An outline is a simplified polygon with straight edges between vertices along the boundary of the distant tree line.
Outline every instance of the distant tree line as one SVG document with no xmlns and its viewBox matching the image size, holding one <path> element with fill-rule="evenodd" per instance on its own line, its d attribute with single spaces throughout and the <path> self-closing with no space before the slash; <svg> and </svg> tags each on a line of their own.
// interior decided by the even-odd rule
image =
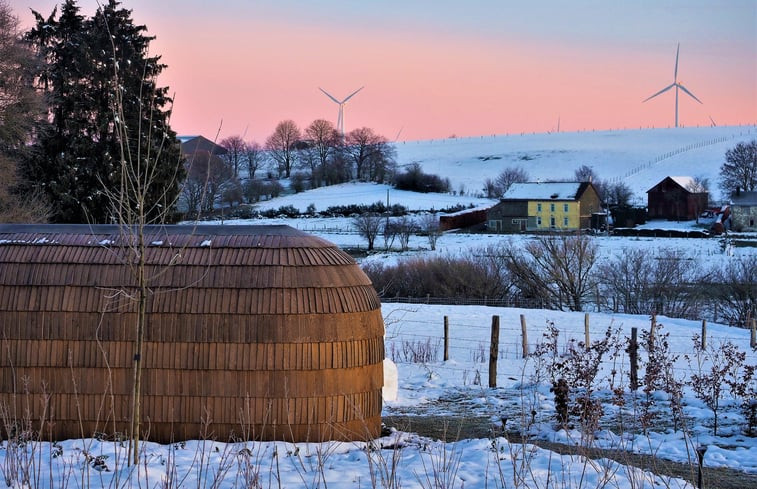
<svg viewBox="0 0 757 489">
<path fill-rule="evenodd" d="M 342 136 L 330 121 L 318 119 L 302 130 L 290 119 L 279 123 L 263 145 L 253 141 L 245 142 L 241 136 L 235 135 L 221 140 L 219 144 L 227 153 L 214 158 L 211 154 L 197 154 L 185 163 L 188 175 L 183 197 L 185 207 L 191 211 L 211 212 L 217 204 L 232 205 L 243 202 L 254 203 L 279 196 L 285 189 L 276 179 L 289 179 L 290 188 L 297 193 L 310 189 L 352 181 L 361 181 L 383 183 L 392 181 L 396 170 L 395 149 L 386 139 L 367 127 L 358 128 Z M 204 195 L 204 204 L 197 199 L 200 194 Z"/>
</svg>

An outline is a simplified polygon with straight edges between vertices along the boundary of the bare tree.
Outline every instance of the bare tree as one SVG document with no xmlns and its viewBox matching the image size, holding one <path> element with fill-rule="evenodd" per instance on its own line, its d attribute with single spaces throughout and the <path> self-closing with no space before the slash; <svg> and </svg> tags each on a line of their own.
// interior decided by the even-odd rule
<svg viewBox="0 0 757 489">
<path fill-rule="evenodd" d="M 255 177 L 255 173 L 263 168 L 266 162 L 266 154 L 261 145 L 254 141 L 250 141 L 245 146 L 244 162 L 246 163 L 248 172 L 248 179 L 252 181 Z"/>
<path fill-rule="evenodd" d="M 122 76 L 121 62 L 113 65 L 112 86 L 112 123 L 119 146 L 120 186 L 114 189 L 102 182 L 103 190 L 111 207 L 111 213 L 120 227 L 121 245 L 117 252 L 121 261 L 135 279 L 135 287 L 118 291 L 136 303 L 136 318 L 134 326 L 134 340 L 132 406 L 130 421 L 129 463 L 137 465 L 139 461 L 142 424 L 141 407 L 143 362 L 148 314 L 148 298 L 153 292 L 152 282 L 155 277 L 150 276 L 147 259 L 147 227 L 152 224 L 163 224 L 167 222 L 177 197 L 168 197 L 168 188 L 177 183 L 183 173 L 181 158 L 178 154 L 177 141 L 163 137 L 156 141 L 151 135 L 151 130 L 143 128 L 136 132 L 127 123 L 126 108 L 129 95 L 120 81 Z M 115 3 L 111 3 L 97 12 L 104 22 L 111 39 L 113 58 L 118 60 L 115 39 L 109 26 L 112 19 L 120 12 L 114 12 Z M 146 118 L 146 126 L 150 128 L 157 123 L 158 112 L 152 104 L 139 104 L 139 115 Z M 178 160 L 174 162 L 172 175 L 167 179 L 159 171 L 165 153 L 171 155 L 174 150 Z M 141 95 L 153 102 L 162 96 L 162 90 L 153 84 L 145 84 L 152 88 Z M 150 203 L 154 194 L 161 196 L 156 202 Z M 174 257 L 181 253 L 176 251 Z"/>
<path fill-rule="evenodd" d="M 360 236 L 366 238 L 369 251 L 374 249 L 375 240 L 381 230 L 382 224 L 382 220 L 381 216 L 375 213 L 364 213 L 355 217 L 352 220 L 353 225 L 357 230 Z"/>
<path fill-rule="evenodd" d="M 709 192 L 710 184 L 709 178 L 700 175 L 698 176 L 694 176 L 690 182 L 686 186 L 687 190 L 693 193 L 705 193 Z"/>
<path fill-rule="evenodd" d="M 605 293 L 612 296 L 625 313 L 636 314 L 648 314 L 654 311 L 653 305 L 650 301 L 652 269 L 652 260 L 648 252 L 637 249 L 624 249 L 610 260 L 606 261 L 599 266 L 599 273 L 605 286 Z"/>
<path fill-rule="evenodd" d="M 502 192 L 500 192 L 498 187 L 495 181 L 490 178 L 486 178 L 484 184 L 483 191 L 487 198 L 498 198 L 502 196 Z"/>
<path fill-rule="evenodd" d="M 624 250 L 598 267 L 606 293 L 614 297 L 623 312 L 634 314 L 647 314 L 654 313 L 680 317 L 685 317 L 694 311 L 701 290 L 714 290 L 700 285 L 708 279 L 697 267 L 696 262 L 681 254 L 669 249 L 663 249 L 654 255 L 642 250 Z"/>
<path fill-rule="evenodd" d="M 271 157 L 276 162 L 280 177 L 289 178 L 291 174 L 295 161 L 296 145 L 301 139 L 301 132 L 293 120 L 286 120 L 279 123 L 276 127 L 273 133 L 266 141 L 265 146 Z"/>
<path fill-rule="evenodd" d="M 608 184 L 605 187 L 605 191 L 603 192 L 601 197 L 604 203 L 611 205 L 628 206 L 633 195 L 633 192 L 627 184 L 621 181 L 616 183 Z"/>
<path fill-rule="evenodd" d="M 0 0 L 0 222 L 45 222 L 51 213 L 44 197 L 37 191 L 21 191 L 18 170 L 19 163 L 28 149 L 26 144 L 35 122 L 41 118 L 44 113 L 41 94 L 34 89 L 33 82 L 32 67 L 35 60 L 34 54 L 30 47 L 21 40 L 18 20 L 5 0 Z"/>
<path fill-rule="evenodd" d="M 720 180 L 721 188 L 727 196 L 739 190 L 746 191 L 753 191 L 757 190 L 757 138 L 749 142 L 740 142 L 733 148 L 726 151 L 725 160 L 720 170 Z"/>
<path fill-rule="evenodd" d="M 589 293 L 595 290 L 596 278 L 592 273 L 597 257 L 597 246 L 589 237 L 582 235 L 560 235 L 556 236 L 542 236 L 526 244 L 522 253 L 514 249 L 508 250 L 508 266 L 516 282 L 516 287 L 529 294 L 543 295 L 546 300 L 561 309 L 567 306 L 569 310 L 581 311 L 585 299 Z"/>
<path fill-rule="evenodd" d="M 530 178 L 528 172 L 523 168 L 519 166 L 505 168 L 496 178 L 495 182 L 495 191 L 498 193 L 497 198 L 507 192 L 513 183 L 521 183 L 528 182 Z"/>
<path fill-rule="evenodd" d="M 370 128 L 362 127 L 350 131 L 346 136 L 345 149 L 354 165 L 355 172 L 353 177 L 362 181 L 374 181 L 380 183 L 390 178 L 395 165 L 395 157 L 396 153 L 385 137 L 377 134 Z"/>
<path fill-rule="evenodd" d="M 206 151 L 196 151 L 185 164 L 187 176 L 182 189 L 182 197 L 189 213 L 199 212 L 204 213 L 212 212 L 216 204 L 227 190 L 240 184 L 234 176 L 232 168 L 217 155 L 213 155 Z"/>
<path fill-rule="evenodd" d="M 587 165 L 582 165 L 574 171 L 574 177 L 577 182 L 594 182 L 598 180 L 598 177 L 593 168 Z"/>
<path fill-rule="evenodd" d="M 431 250 L 435 250 L 437 241 L 441 234 L 439 219 L 435 214 L 425 214 L 420 221 L 420 231 L 427 237 Z"/>
<path fill-rule="evenodd" d="M 717 274 L 715 282 L 712 286 L 721 309 L 723 317 L 732 325 L 745 326 L 749 319 L 757 317 L 757 255 L 753 254 L 731 259 Z"/>
<path fill-rule="evenodd" d="M 411 236 L 418 231 L 418 226 L 414 221 L 406 216 L 403 216 L 393 222 L 396 229 L 396 234 L 402 251 L 407 251 L 409 248 L 409 241 Z"/>
<path fill-rule="evenodd" d="M 326 174 L 328 165 L 341 141 L 341 137 L 331 122 L 323 119 L 316 119 L 305 130 L 305 134 L 309 145 L 307 150 L 310 154 L 312 163 L 310 166 L 311 174 L 311 178 L 314 187 L 320 186 L 322 180 Z"/>
<path fill-rule="evenodd" d="M 232 170 L 235 177 L 239 178 L 239 171 L 242 161 L 246 154 L 246 145 L 241 136 L 236 135 L 225 138 L 219 144 L 228 151 L 226 153 L 223 157 L 227 164 Z"/>
</svg>

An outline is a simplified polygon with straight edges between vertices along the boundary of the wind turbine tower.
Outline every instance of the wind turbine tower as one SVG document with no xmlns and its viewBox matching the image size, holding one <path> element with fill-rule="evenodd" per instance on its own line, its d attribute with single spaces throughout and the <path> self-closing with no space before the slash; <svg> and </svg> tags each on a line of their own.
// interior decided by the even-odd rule
<svg viewBox="0 0 757 489">
<path fill-rule="evenodd" d="M 342 100 L 340 101 L 324 90 L 319 87 L 319 91 L 320 90 L 328 97 L 339 106 L 338 116 L 337 123 L 337 129 L 342 136 L 344 136 L 344 107 L 348 100 L 351 98 L 364 88 L 364 86 L 358 89 Z"/>
<path fill-rule="evenodd" d="M 661 90 L 644 100 L 643 103 L 675 87 L 675 128 L 679 126 L 678 120 L 679 120 L 678 114 L 679 100 L 679 88 L 688 95 L 701 104 L 703 103 L 691 92 L 680 83 L 677 77 L 680 42 L 677 47 L 677 48 L 674 72 L 674 82 Z"/>
</svg>

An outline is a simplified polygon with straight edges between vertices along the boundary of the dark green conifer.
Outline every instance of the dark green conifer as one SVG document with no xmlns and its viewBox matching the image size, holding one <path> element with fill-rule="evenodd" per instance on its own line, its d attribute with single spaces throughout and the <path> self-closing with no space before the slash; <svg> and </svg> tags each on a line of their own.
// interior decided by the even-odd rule
<svg viewBox="0 0 757 489">
<path fill-rule="evenodd" d="M 149 43 L 155 38 L 146 35 L 146 26 L 134 24 L 129 10 L 120 7 L 119 1 L 109 0 L 90 18 L 83 17 L 75 0 L 67 0 L 62 4 L 60 17 L 56 19 L 56 9 L 47 19 L 35 11 L 36 25 L 27 35 L 44 61 L 37 81 L 47 97 L 50 119 L 40 127 L 33 151 L 24 168 L 25 179 L 42 190 L 54 205 L 53 221 L 106 223 L 115 221 L 113 197 L 122 185 L 121 157 L 133 166 L 139 165 L 151 173 L 150 187 L 147 191 L 147 213 L 153 219 L 164 220 L 175 200 L 183 174 L 178 143 L 169 123 L 171 99 L 167 95 L 167 87 L 157 87 L 157 78 L 165 67 L 158 56 L 149 56 Z"/>
</svg>

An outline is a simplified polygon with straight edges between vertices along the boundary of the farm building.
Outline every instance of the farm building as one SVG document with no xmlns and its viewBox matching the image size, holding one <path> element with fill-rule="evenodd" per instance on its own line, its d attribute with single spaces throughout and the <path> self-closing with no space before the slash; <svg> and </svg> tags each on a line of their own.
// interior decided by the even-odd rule
<svg viewBox="0 0 757 489">
<path fill-rule="evenodd" d="M 738 191 L 732 195 L 730 207 L 732 212 L 732 228 L 737 231 L 757 231 L 757 191 L 753 192 L 748 192 Z"/>
<path fill-rule="evenodd" d="M 380 302 L 370 282 L 351 257 L 329 242 L 285 226 L 211 226 L 148 226 L 145 243 L 146 275 L 149 286 L 144 348 L 141 360 L 143 372 L 141 406 L 143 430 L 148 440 L 161 442 L 197 438 L 207 432 L 224 441 L 233 436 L 251 439 L 308 441 L 365 439 L 379 435 L 381 419 L 384 348 Z M 115 225 L 0 225 L 0 312 L 2 380 L 0 384 L 0 406 L 15 419 L 48 420 L 43 432 L 57 439 L 129 432 L 135 352 L 136 285 L 132 236 Z"/>
<path fill-rule="evenodd" d="M 183 155 L 188 156 L 202 152 L 206 152 L 212 155 L 216 155 L 221 156 L 227 154 L 229 150 L 202 136 L 193 136 L 189 137 L 180 137 L 181 147 L 181 151 Z"/>
<path fill-rule="evenodd" d="M 467 228 L 484 224 L 486 222 L 487 208 L 475 208 L 473 209 L 467 209 L 453 213 L 442 215 L 439 217 L 440 231 L 447 231 L 452 229 Z"/>
<path fill-rule="evenodd" d="M 708 207 L 708 193 L 695 191 L 697 185 L 692 177 L 674 177 L 668 176 L 646 192 L 648 196 L 648 219 L 689 220 L 696 219 L 699 214 Z"/>
<path fill-rule="evenodd" d="M 544 183 L 530 182 L 528 183 L 513 183 L 497 204 L 489 210 L 487 216 L 487 226 L 490 231 L 510 233 L 515 232 L 560 230 L 563 231 L 590 228 L 592 214 L 601 210 L 600 200 L 594 184 L 587 182 L 554 182 Z"/>
</svg>

